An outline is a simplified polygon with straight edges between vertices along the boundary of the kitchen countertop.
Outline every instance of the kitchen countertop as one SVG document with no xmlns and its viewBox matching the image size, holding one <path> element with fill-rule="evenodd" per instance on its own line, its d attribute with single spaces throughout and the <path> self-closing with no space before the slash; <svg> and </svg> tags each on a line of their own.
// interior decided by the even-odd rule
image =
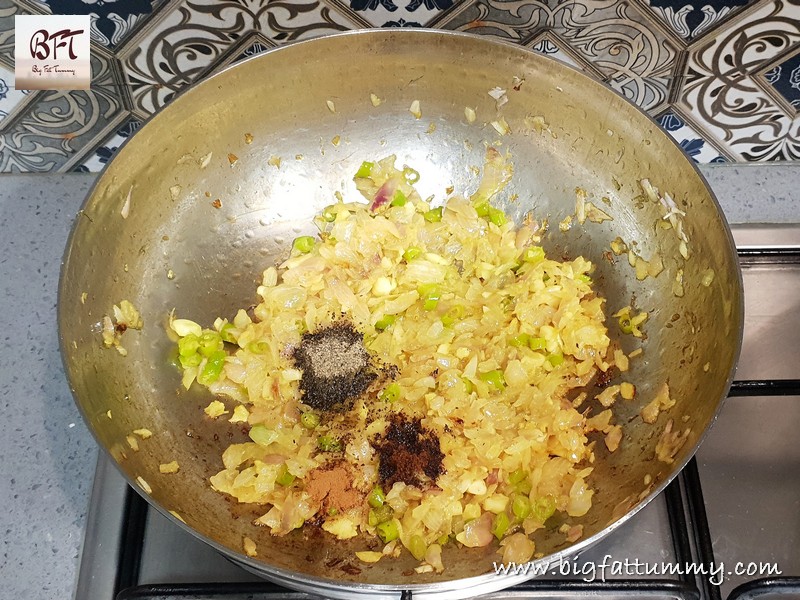
<svg viewBox="0 0 800 600">
<path fill-rule="evenodd" d="M 73 219 L 96 176 L 92 174 L 0 175 L 0 280 L 4 284 L 0 304 L 6 350 L 0 354 L 0 386 L 5 426 L 0 442 L 0 507 L 0 531 L 4 531 L 0 577 L 3 584 L 0 599 L 36 598 L 65 600 L 73 597 L 82 538 L 97 453 L 97 448 L 70 395 L 59 355 L 56 325 L 57 284 L 61 257 Z M 800 163 L 788 165 L 707 165 L 702 167 L 730 223 L 800 223 L 800 203 L 793 198 L 800 184 Z"/>
</svg>

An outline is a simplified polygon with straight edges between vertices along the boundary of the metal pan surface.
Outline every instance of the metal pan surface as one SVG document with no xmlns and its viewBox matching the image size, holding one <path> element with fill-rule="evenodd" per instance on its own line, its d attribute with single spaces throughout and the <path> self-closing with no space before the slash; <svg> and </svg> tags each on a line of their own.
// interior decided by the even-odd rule
<svg viewBox="0 0 800 600">
<path fill-rule="evenodd" d="M 623 97 L 566 65 L 511 45 L 469 35 L 440 32 L 375 30 L 345 34 L 294 44 L 242 62 L 190 88 L 153 117 L 125 144 L 100 176 L 77 218 L 63 261 L 58 310 L 62 354 L 73 394 L 91 431 L 134 487 L 172 520 L 253 571 L 291 587 L 338 597 L 397 597 L 399 589 L 411 589 L 416 597 L 457 598 L 510 586 L 524 578 L 493 575 L 497 546 L 475 549 L 445 547 L 445 572 L 408 575 L 418 563 L 408 556 L 367 565 L 353 560 L 358 543 L 296 532 L 283 538 L 252 527 L 253 507 L 238 506 L 211 489 L 207 478 L 221 468 L 221 453 L 230 440 L 230 424 L 205 418 L 202 409 L 210 399 L 200 391 L 180 392 L 180 375 L 167 361 L 172 345 L 164 332 L 168 314 L 173 307 L 203 323 L 253 303 L 261 271 L 285 255 L 294 237 L 315 232 L 310 218 L 333 200 L 336 189 L 355 199 L 352 177 L 361 162 L 392 154 L 421 172 L 420 195 L 441 194 L 446 185 L 469 194 L 478 184 L 472 167 L 482 165 L 486 141 L 512 153 L 515 174 L 501 205 L 518 223 L 529 211 L 553 224 L 543 243 L 548 252 L 567 257 L 585 256 L 596 264 L 595 278 L 611 312 L 632 302 L 650 313 L 643 353 L 625 377 L 637 385 L 637 399 L 614 408 L 625 428 L 623 442 L 614 454 L 598 449 L 591 482 L 597 491 L 589 514 L 575 521 L 584 527 L 583 537 L 571 546 L 557 530 L 540 531 L 533 536 L 545 562 L 584 548 L 616 528 L 662 490 L 692 456 L 715 417 L 730 384 L 741 343 L 743 307 L 741 278 L 732 238 L 716 200 L 694 165 L 656 124 Z M 127 357 L 102 347 L 99 324 L 123 298 L 132 302 L 144 316 L 144 329 L 124 335 Z M 603 208 L 614 220 L 577 226 L 561 234 L 556 224 L 575 211 L 575 187 L 584 188 L 592 199 L 608 198 Z M 663 228 L 663 207 L 643 198 L 641 180 L 646 178 L 675 200 L 688 241 L 689 259 L 682 257 L 676 230 Z M 608 261 L 609 245 L 617 236 L 633 244 L 641 257 L 662 256 L 664 272 L 640 281 L 623 256 Z M 637 415 L 666 380 L 676 404 L 650 426 Z M 656 448 L 668 422 L 687 437 L 671 464 L 656 459 Z M 155 433 L 134 453 L 125 438 L 140 427 Z M 244 535 L 257 541 L 259 557 L 250 559 L 241 552 Z M 507 90 L 508 102 L 501 108 L 487 92 L 496 86 Z M 178 475 L 160 475 L 159 464 L 175 460 L 182 466 Z M 547 128 L 540 132 L 524 124 L 530 116 L 543 116 Z M 489 123 L 503 116 L 511 132 L 501 136 Z M 478 109 L 475 124 L 465 119 L 465 106 Z M 418 99 L 423 116 L 417 120 L 408 109 Z M 623 338 L 623 348 L 630 352 L 636 345 Z M 370 93 L 384 100 L 373 107 Z"/>
</svg>

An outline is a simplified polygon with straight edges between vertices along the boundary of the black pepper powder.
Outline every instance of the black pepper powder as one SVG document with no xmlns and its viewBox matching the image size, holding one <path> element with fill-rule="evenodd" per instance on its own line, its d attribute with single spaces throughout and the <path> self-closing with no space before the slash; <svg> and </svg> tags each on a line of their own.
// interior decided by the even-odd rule
<svg viewBox="0 0 800 600">
<path fill-rule="evenodd" d="M 300 383 L 302 402 L 316 409 L 328 411 L 342 411 L 351 408 L 354 400 L 366 391 L 378 376 L 372 366 L 369 354 L 364 346 L 362 334 L 356 330 L 352 324 L 346 321 L 337 321 L 331 325 L 303 335 L 300 343 L 294 350 L 292 356 L 296 365 L 302 372 Z"/>
</svg>

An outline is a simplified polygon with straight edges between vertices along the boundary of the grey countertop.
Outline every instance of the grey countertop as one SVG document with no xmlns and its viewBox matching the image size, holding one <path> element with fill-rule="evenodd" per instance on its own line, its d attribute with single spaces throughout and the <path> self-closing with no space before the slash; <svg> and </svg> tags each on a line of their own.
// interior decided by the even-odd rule
<svg viewBox="0 0 800 600">
<path fill-rule="evenodd" d="M 4 429 L 0 442 L 0 506 L 0 531 L 4 531 L 0 575 L 2 599 L 47 598 L 65 600 L 72 597 L 97 449 L 74 404 L 63 372 L 58 346 L 55 312 L 60 260 L 73 219 L 94 176 L 0 176 L 0 281 L 3 287 L 0 303 L 4 350 L 0 354 L 0 384 Z"/>
<path fill-rule="evenodd" d="M 84 526 L 97 453 L 97 449 L 72 400 L 59 357 L 56 326 L 56 298 L 60 261 L 72 221 L 96 175 L 84 174 L 59 175 L 0 175 L 0 280 L 4 289 L 0 301 L 4 349 L 0 356 L 0 386 L 3 402 L 4 435 L 0 438 L 0 507 L 0 531 L 4 531 L 0 571 L 0 597 L 15 600 L 41 598 L 64 600 L 73 597 Z M 800 223 L 800 204 L 793 199 L 800 185 L 800 165 L 715 165 L 702 168 L 731 223 Z"/>
</svg>

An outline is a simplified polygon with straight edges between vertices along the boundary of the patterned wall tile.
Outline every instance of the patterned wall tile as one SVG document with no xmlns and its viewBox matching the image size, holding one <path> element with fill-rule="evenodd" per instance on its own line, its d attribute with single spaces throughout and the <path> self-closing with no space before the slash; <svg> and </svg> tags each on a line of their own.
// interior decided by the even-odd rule
<svg viewBox="0 0 800 600">
<path fill-rule="evenodd" d="M 29 109 L 33 102 L 45 92 L 38 91 L 16 90 L 14 84 L 15 80 L 14 73 L 14 15 L 21 15 L 46 12 L 48 7 L 43 7 L 30 0 L 12 2 L 11 0 L 0 0 L 0 132 L 7 130 L 20 115 Z M 2 150 L 0 150 L 0 161 L 2 161 Z M 4 147 L 0 140 L 0 148 Z"/>
<path fill-rule="evenodd" d="M 671 28 L 677 35 L 686 40 L 692 40 L 717 28 L 728 19 L 739 12 L 742 8 L 755 3 L 758 0 L 643 0 L 643 2 Z"/>
<path fill-rule="evenodd" d="M 629 0 L 597 0 L 590 2 L 530 0 L 495 0 L 489 3 L 478 2 L 467 5 L 458 5 L 435 19 L 436 24 L 444 28 L 482 34 L 523 44 L 542 29 L 553 31 L 587 62 L 593 65 L 606 82 L 646 110 L 659 111 L 664 107 L 680 47 L 652 13 Z"/>
<path fill-rule="evenodd" d="M 14 63 L 14 19 L 15 15 L 33 14 L 31 10 L 17 2 L 10 0 L 0 0 L 0 64 L 3 64 L 13 71 Z"/>
<path fill-rule="evenodd" d="M 557 34 L 550 30 L 543 30 L 542 32 L 530 38 L 522 45 L 536 52 L 559 60 L 582 71 L 587 74 L 599 80 L 605 80 L 604 74 L 578 52 L 571 47 L 569 43 L 564 40 Z"/>
<path fill-rule="evenodd" d="M 543 26 L 550 24 L 554 21 L 548 18 L 551 12 L 545 1 L 523 0 L 519 2 L 504 0 L 488 3 L 476 0 L 457 3 L 450 9 L 436 16 L 431 23 L 433 27 L 480 34 L 511 42 L 524 43 Z"/>
<path fill-rule="evenodd" d="M 177 90 L 194 81 L 213 68 L 214 63 L 240 38 L 253 30 L 261 31 L 271 40 L 280 43 L 299 40 L 350 29 L 357 25 L 347 15 L 322 3 L 279 0 L 264 2 L 257 0 L 198 0 L 191 2 L 173 1 L 154 16 L 141 31 L 126 43 L 119 53 L 133 99 L 135 115 L 144 118 L 169 100 Z"/>
<path fill-rule="evenodd" d="M 213 74 L 239 61 L 264 52 L 276 47 L 280 44 L 269 39 L 262 33 L 257 31 L 253 31 L 241 37 L 233 42 L 229 48 L 218 57 L 212 68 L 208 73 Z"/>
<path fill-rule="evenodd" d="M 1 0 L 0 5 L 4 2 L 17 4 L 24 14 L 30 13 L 75 14 L 87 14 L 92 16 L 91 27 L 91 40 L 106 47 L 115 47 L 136 31 L 139 25 L 143 24 L 149 14 L 164 4 L 168 0 Z"/>
<path fill-rule="evenodd" d="M 770 160 L 788 160 L 800 158 L 800 120 L 794 113 L 790 114 L 771 98 L 766 81 L 760 81 L 756 75 L 763 65 L 768 64 L 796 48 L 800 42 L 800 5 L 787 3 L 780 0 L 770 0 L 749 8 L 730 20 L 712 36 L 698 40 L 691 48 L 682 90 L 677 104 L 700 125 L 699 133 L 723 146 L 734 159 L 747 161 Z"/>
<path fill-rule="evenodd" d="M 69 170 L 87 149 L 106 137 L 107 133 L 115 128 L 127 113 L 118 93 L 120 75 L 111 55 L 100 47 L 92 47 L 92 89 L 84 91 L 45 91 L 37 96 L 26 113 L 14 119 L 0 132 L 0 172 L 54 171 Z"/>
<path fill-rule="evenodd" d="M 77 172 L 99 172 L 106 165 L 116 152 L 121 145 L 126 140 L 141 127 L 142 123 L 134 118 L 125 123 L 105 139 L 101 142 L 100 146 L 83 159 L 82 163 L 72 169 Z"/>
<path fill-rule="evenodd" d="M 142 23 L 147 15 L 153 12 L 154 5 L 159 5 L 160 1 L 142 0 L 126 0 L 120 1 L 110 0 L 41 0 L 51 9 L 54 14 L 88 14 L 92 16 L 91 29 L 91 37 L 94 42 L 110 47 L 117 45 L 126 39 L 136 28 L 138 24 Z"/>
<path fill-rule="evenodd" d="M 244 49 L 239 52 L 234 58 L 232 62 L 237 62 L 262 53 L 276 46 L 267 40 L 255 39 L 242 46 Z"/>
<path fill-rule="evenodd" d="M 329 4 L 336 5 L 340 8 L 348 8 L 364 19 L 364 26 L 383 27 L 424 27 L 443 10 L 450 8 L 455 0 L 329 0 Z"/>
<path fill-rule="evenodd" d="M 609 84 L 645 110 L 656 111 L 666 101 L 679 47 L 656 26 L 650 16 L 633 3 L 611 1 L 591 6 L 570 5 L 565 3 L 562 24 L 556 27 L 557 32 L 598 69 L 606 75 Z"/>
<path fill-rule="evenodd" d="M 0 0 L 0 171 L 99 170 L 138 123 L 170 99 L 179 90 L 228 65 L 290 41 L 364 27 L 432 27 L 464 31 L 510 41 L 564 61 L 611 85 L 649 112 L 699 162 L 720 161 L 788 160 L 800 158 L 800 0 L 440 0 Z M 14 14 L 52 13 L 92 14 L 93 88 L 86 92 L 16 91 L 12 83 Z"/>
<path fill-rule="evenodd" d="M 565 43 L 549 31 L 540 36 L 530 41 L 527 45 L 529 48 L 539 53 L 559 60 L 565 63 L 584 71 L 587 71 L 589 66 L 578 56 L 571 49 L 569 45 Z M 602 74 L 594 73 L 598 77 L 602 78 Z"/>
<path fill-rule="evenodd" d="M 690 124 L 674 110 L 669 110 L 657 118 L 659 125 L 675 139 L 686 153 L 697 163 L 714 163 L 729 162 L 711 142 L 704 140 Z"/>
<path fill-rule="evenodd" d="M 772 63 L 765 65 L 755 78 L 777 103 L 782 106 L 788 115 L 796 115 L 800 109 L 800 46 L 787 56 L 783 56 Z"/>
<path fill-rule="evenodd" d="M 24 90 L 16 90 L 14 86 L 14 72 L 0 63 L 0 131 L 3 127 L 3 123 L 6 119 L 11 120 L 17 114 L 24 109 L 31 95 L 30 91 Z"/>
</svg>

